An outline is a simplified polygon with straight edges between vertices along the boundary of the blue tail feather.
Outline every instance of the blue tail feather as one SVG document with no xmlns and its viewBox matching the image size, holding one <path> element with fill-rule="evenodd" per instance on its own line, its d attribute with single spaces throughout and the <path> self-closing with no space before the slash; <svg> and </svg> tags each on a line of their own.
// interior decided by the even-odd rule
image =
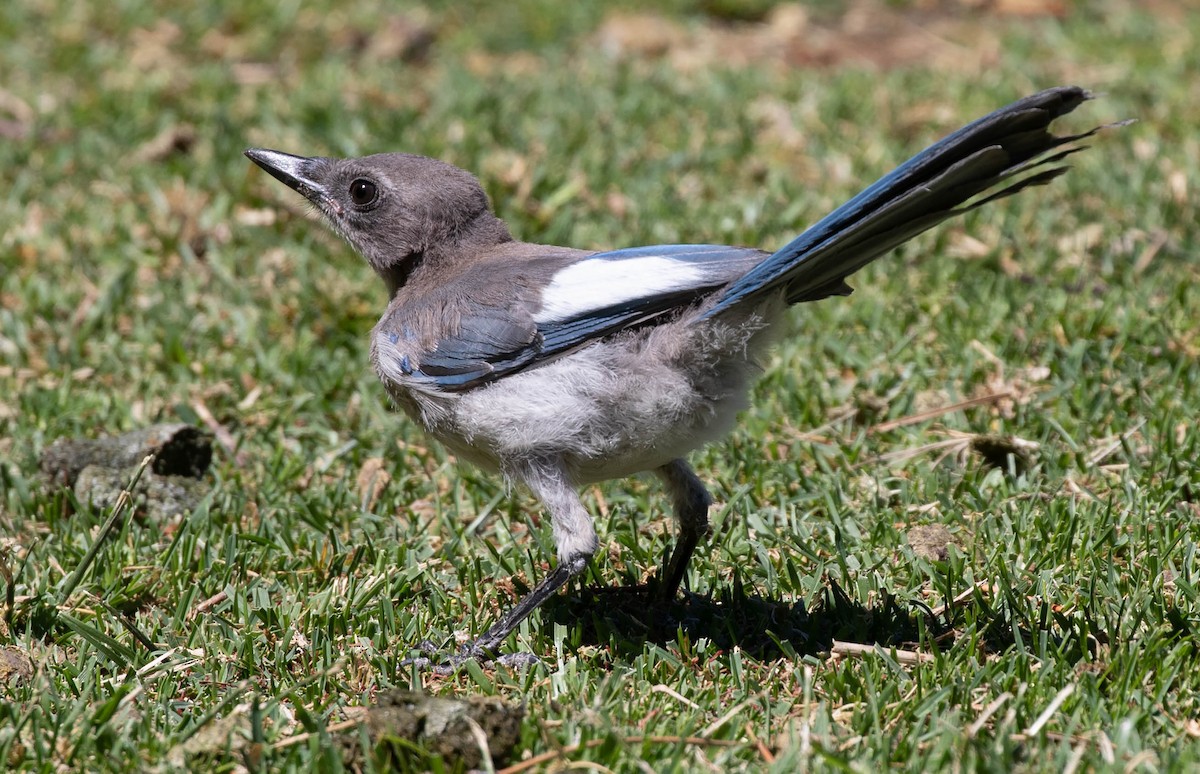
<svg viewBox="0 0 1200 774">
<path fill-rule="evenodd" d="M 1092 97 L 1090 93 L 1078 87 L 1056 87 L 1025 98 L 978 119 L 925 149 L 871 185 L 726 287 L 704 317 L 712 317 L 740 303 L 782 289 L 791 303 L 851 292 L 843 280 L 861 267 L 946 218 L 1019 191 L 1028 186 L 1044 184 L 1067 169 L 1054 165 L 1078 147 L 1047 155 L 1053 149 L 1096 132 L 1060 137 L 1049 132 L 1050 123 Z M 970 199 L 1007 181 L 1011 184 L 976 202 Z M 1014 175 L 1029 174 L 1014 182 Z"/>
</svg>

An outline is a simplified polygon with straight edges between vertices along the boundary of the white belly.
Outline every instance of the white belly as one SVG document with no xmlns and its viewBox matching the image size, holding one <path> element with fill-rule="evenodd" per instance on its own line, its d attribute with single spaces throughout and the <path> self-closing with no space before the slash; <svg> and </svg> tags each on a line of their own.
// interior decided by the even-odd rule
<svg viewBox="0 0 1200 774">
<path fill-rule="evenodd" d="M 503 471 L 505 460 L 561 459 L 579 485 L 654 469 L 726 433 L 746 404 L 748 389 L 759 372 L 754 357 L 765 346 L 763 328 L 777 310 L 774 305 L 747 319 L 687 325 L 680 321 L 652 330 L 594 344 L 560 359 L 461 394 L 432 393 L 409 390 L 395 396 L 424 427 L 459 456 L 485 468 Z"/>
</svg>

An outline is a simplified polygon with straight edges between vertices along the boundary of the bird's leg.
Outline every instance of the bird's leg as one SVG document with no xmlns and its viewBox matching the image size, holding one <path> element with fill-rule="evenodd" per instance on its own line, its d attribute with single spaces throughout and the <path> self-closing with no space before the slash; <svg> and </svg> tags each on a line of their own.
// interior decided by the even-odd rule
<svg viewBox="0 0 1200 774">
<path fill-rule="evenodd" d="M 525 463 L 509 472 L 522 481 L 545 506 L 551 518 L 559 564 L 507 613 L 483 635 L 464 649 L 463 655 L 469 657 L 486 657 L 495 652 L 523 620 L 570 579 L 584 569 L 597 548 L 597 539 L 592 520 L 582 503 L 563 466 L 556 462 L 540 460 Z"/>
<path fill-rule="evenodd" d="M 700 540 L 709 534 L 708 510 L 712 500 L 706 488 L 684 459 L 677 459 L 655 470 L 657 474 L 663 479 L 673 500 L 675 516 L 679 526 L 679 535 L 676 545 L 664 567 L 657 591 L 660 602 L 673 599 L 684 577 L 690 559 Z"/>
</svg>

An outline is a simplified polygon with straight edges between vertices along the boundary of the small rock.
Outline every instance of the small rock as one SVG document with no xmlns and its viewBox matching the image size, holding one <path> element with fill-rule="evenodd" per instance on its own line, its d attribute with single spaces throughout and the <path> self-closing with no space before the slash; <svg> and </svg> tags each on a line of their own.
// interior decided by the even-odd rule
<svg viewBox="0 0 1200 774">
<path fill-rule="evenodd" d="M 196 428 L 185 424 L 160 424 L 120 435 L 91 439 L 58 439 L 43 451 L 40 460 L 40 469 L 51 485 L 73 486 L 80 472 L 90 465 L 119 469 L 136 467 L 144 457 L 152 453 L 157 455 L 150 471 L 160 475 L 181 475 L 199 479 L 208 468 L 212 459 L 211 436 Z"/>
<path fill-rule="evenodd" d="M 212 460 L 211 435 L 187 424 L 161 424 L 117 436 L 94 439 L 58 439 L 43 451 L 40 460 L 41 472 L 50 487 L 72 487 L 78 500 L 99 507 L 111 507 L 131 480 L 135 471 L 146 456 L 154 453 L 155 459 L 139 480 L 135 497 L 138 510 L 150 520 L 159 520 L 183 514 L 195 507 L 208 489 L 208 484 L 202 479 Z"/>
<path fill-rule="evenodd" d="M 134 496 L 134 503 L 137 511 L 150 521 L 161 521 L 190 512 L 200 501 L 208 489 L 208 484 L 201 479 L 175 475 L 159 475 L 147 470 L 139 480 Z M 95 507 L 108 508 L 114 506 L 121 493 L 131 480 L 136 470 L 136 466 L 122 469 L 90 465 L 79 473 L 74 488 L 75 495 L 81 503 L 89 503 Z"/>
<path fill-rule="evenodd" d="M 977 435 L 971 438 L 971 449 L 981 456 L 987 464 L 1006 472 L 1010 469 L 1010 458 L 1014 469 L 1017 474 L 1027 471 L 1034 461 L 1034 455 L 1040 444 L 1011 436 L 993 435 Z"/>
<path fill-rule="evenodd" d="M 509 757 L 520 736 L 525 710 L 523 706 L 513 706 L 496 697 L 473 696 L 466 699 L 432 697 L 416 691 L 392 690 L 379 696 L 376 704 L 367 708 L 363 722 L 372 745 L 377 766 L 383 769 L 407 770 L 413 744 L 431 755 L 439 756 L 453 768 L 476 769 L 484 764 L 483 742 L 493 765 L 502 765 Z M 357 769 L 364 768 L 358 758 L 359 732 L 355 731 L 343 736 L 347 765 Z"/>
</svg>

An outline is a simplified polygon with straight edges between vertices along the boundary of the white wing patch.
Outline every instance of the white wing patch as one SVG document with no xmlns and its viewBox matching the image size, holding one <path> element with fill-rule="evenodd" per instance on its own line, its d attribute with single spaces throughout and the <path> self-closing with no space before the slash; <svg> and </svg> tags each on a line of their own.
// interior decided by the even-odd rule
<svg viewBox="0 0 1200 774">
<path fill-rule="evenodd" d="M 702 265 L 661 256 L 647 256 L 621 259 L 603 258 L 585 259 L 560 270 L 542 293 L 542 307 L 533 318 L 538 324 L 566 320 L 644 297 L 705 286 L 711 275 Z"/>
</svg>

